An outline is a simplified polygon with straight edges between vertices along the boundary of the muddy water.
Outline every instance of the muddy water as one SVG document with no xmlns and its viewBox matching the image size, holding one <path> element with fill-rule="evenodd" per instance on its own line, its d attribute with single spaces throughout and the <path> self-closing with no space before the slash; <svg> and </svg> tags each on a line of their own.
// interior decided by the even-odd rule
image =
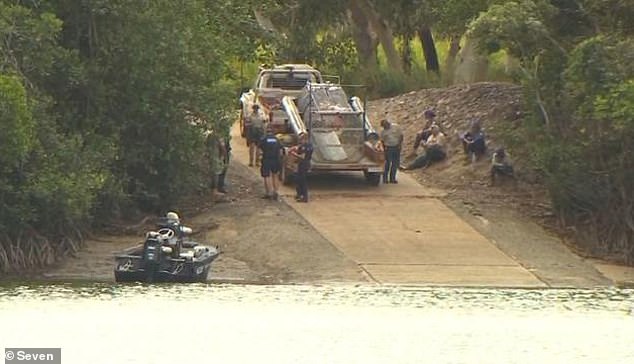
<svg viewBox="0 0 634 364">
<path fill-rule="evenodd" d="M 634 363 L 634 290 L 609 289 L 565 290 L 468 289 L 366 286 L 287 286 L 197 285 L 126 286 L 107 284 L 75 285 L 30 285 L 0 286 L 0 347 L 62 347 L 62 363 L 347 363 Z"/>
</svg>

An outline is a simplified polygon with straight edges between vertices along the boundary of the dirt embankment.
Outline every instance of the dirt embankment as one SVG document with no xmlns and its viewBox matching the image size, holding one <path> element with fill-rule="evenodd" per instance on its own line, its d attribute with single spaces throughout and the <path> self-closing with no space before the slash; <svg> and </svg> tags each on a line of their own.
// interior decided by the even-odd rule
<svg viewBox="0 0 634 364">
<path fill-rule="evenodd" d="M 630 286 L 634 283 L 634 269 L 609 262 L 609 258 L 592 256 L 576 242 L 572 240 L 571 228 L 561 225 L 553 212 L 548 193 L 536 172 L 530 170 L 526 162 L 527 156 L 514 149 L 512 145 L 504 145 L 501 136 L 511 130 L 515 130 L 522 124 L 522 90 L 520 86 L 506 83 L 485 82 L 438 89 L 424 89 L 390 98 L 371 101 L 368 106 L 370 117 L 377 125 L 382 118 L 388 117 L 402 126 L 405 134 L 404 157 L 411 153 L 416 133 L 424 126 L 423 112 L 430 107 L 437 113 L 436 121 L 449 139 L 448 158 L 444 161 L 423 170 L 409 171 L 420 183 L 448 192 L 442 200 L 466 221 L 495 244 L 508 255 L 519 261 L 529 270 L 547 272 L 542 277 L 546 282 L 551 278 L 570 282 L 574 287 L 580 276 L 595 277 L 594 267 L 619 284 Z M 487 138 L 488 155 L 474 164 L 468 163 L 457 134 L 467 131 L 471 118 L 479 118 Z M 489 176 L 491 153 L 498 147 L 505 147 L 511 154 L 516 169 L 517 183 L 508 183 L 497 186 L 489 186 Z M 587 260 L 593 263 L 594 269 L 582 262 Z M 567 250 L 573 250 L 577 255 L 567 254 Z"/>
<path fill-rule="evenodd" d="M 526 167 L 524 156 L 514 152 L 513 145 L 504 145 L 501 139 L 502 134 L 522 124 L 522 91 L 520 86 L 506 83 L 495 83 L 487 82 L 465 85 L 459 85 L 441 89 L 427 89 L 415 91 L 392 98 L 370 101 L 368 109 L 372 120 L 377 122 L 386 117 L 398 123 L 404 129 L 405 141 L 402 155 L 407 156 L 411 153 L 416 133 L 424 126 L 423 112 L 430 107 L 437 113 L 436 121 L 449 139 L 448 158 L 444 161 L 425 169 L 411 172 L 421 183 L 446 190 L 448 194 L 444 201 L 449 205 L 481 221 L 486 210 L 488 217 L 499 218 L 512 215 L 520 219 L 528 219 L 551 230 L 563 231 L 556 224 L 546 188 L 539 183 L 538 176 Z M 458 135 L 468 130 L 471 118 L 479 118 L 487 139 L 488 155 L 472 165 L 464 154 Z M 505 147 L 510 153 L 516 168 L 518 179 L 516 184 L 509 183 L 494 187 L 489 186 L 489 176 L 491 153 L 498 147 Z"/>
</svg>

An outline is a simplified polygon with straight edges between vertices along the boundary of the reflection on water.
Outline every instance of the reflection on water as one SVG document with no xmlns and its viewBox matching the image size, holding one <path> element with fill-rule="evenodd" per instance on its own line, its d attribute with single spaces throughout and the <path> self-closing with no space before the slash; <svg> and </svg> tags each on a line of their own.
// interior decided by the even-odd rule
<svg viewBox="0 0 634 364">
<path fill-rule="evenodd" d="M 368 286 L 253 286 L 231 285 L 159 285 L 155 286 L 96 284 L 92 285 L 17 285 L 0 288 L 0 347 L 62 347 L 62 363 L 389 363 L 634 363 L 634 290 L 612 289 L 561 290 L 470 289 Z"/>
</svg>

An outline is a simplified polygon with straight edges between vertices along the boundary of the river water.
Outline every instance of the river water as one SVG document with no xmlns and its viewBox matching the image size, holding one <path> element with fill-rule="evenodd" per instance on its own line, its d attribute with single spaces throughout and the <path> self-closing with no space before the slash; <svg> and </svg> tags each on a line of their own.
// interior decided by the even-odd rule
<svg viewBox="0 0 634 364">
<path fill-rule="evenodd" d="M 577 290 L 466 289 L 429 287 L 327 285 L 323 286 L 195 285 L 120 285 L 102 284 L 16 284 L 0 287 L 0 347 L 61 347 L 63 364 L 138 363 L 424 363 L 602 363 L 634 363 L 634 290 L 617 288 Z"/>
</svg>

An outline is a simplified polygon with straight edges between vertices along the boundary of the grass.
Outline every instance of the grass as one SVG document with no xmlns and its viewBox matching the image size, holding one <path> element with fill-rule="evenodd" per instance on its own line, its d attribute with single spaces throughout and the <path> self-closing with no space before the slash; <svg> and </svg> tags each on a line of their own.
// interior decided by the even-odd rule
<svg viewBox="0 0 634 364">
<path fill-rule="evenodd" d="M 380 45 L 377 51 L 378 68 L 374 74 L 369 74 L 367 70 L 357 68 L 345 70 L 346 74 L 339 75 L 345 84 L 359 84 L 368 85 L 368 98 L 381 98 L 394 96 L 418 89 L 448 86 L 446 74 L 446 60 L 448 55 L 450 43 L 445 39 L 436 39 L 436 50 L 438 55 L 440 67 L 440 76 L 428 73 L 421 43 L 418 38 L 414 38 L 410 43 L 412 54 L 412 68 L 410 74 L 405 74 L 391 69 L 388 65 L 384 50 Z M 497 81 L 512 82 L 512 75 L 515 70 L 512 61 L 509 69 L 505 51 L 501 51 L 489 56 L 489 65 L 487 75 L 487 81 Z M 234 66 L 237 75 L 242 69 L 242 87 L 250 87 L 257 74 L 260 63 L 256 62 L 245 62 L 241 64 L 235 61 Z M 401 51 L 403 43 L 401 39 L 396 39 L 395 44 L 397 51 Z M 333 66 L 327 69 L 337 69 L 336 65 Z"/>
</svg>

